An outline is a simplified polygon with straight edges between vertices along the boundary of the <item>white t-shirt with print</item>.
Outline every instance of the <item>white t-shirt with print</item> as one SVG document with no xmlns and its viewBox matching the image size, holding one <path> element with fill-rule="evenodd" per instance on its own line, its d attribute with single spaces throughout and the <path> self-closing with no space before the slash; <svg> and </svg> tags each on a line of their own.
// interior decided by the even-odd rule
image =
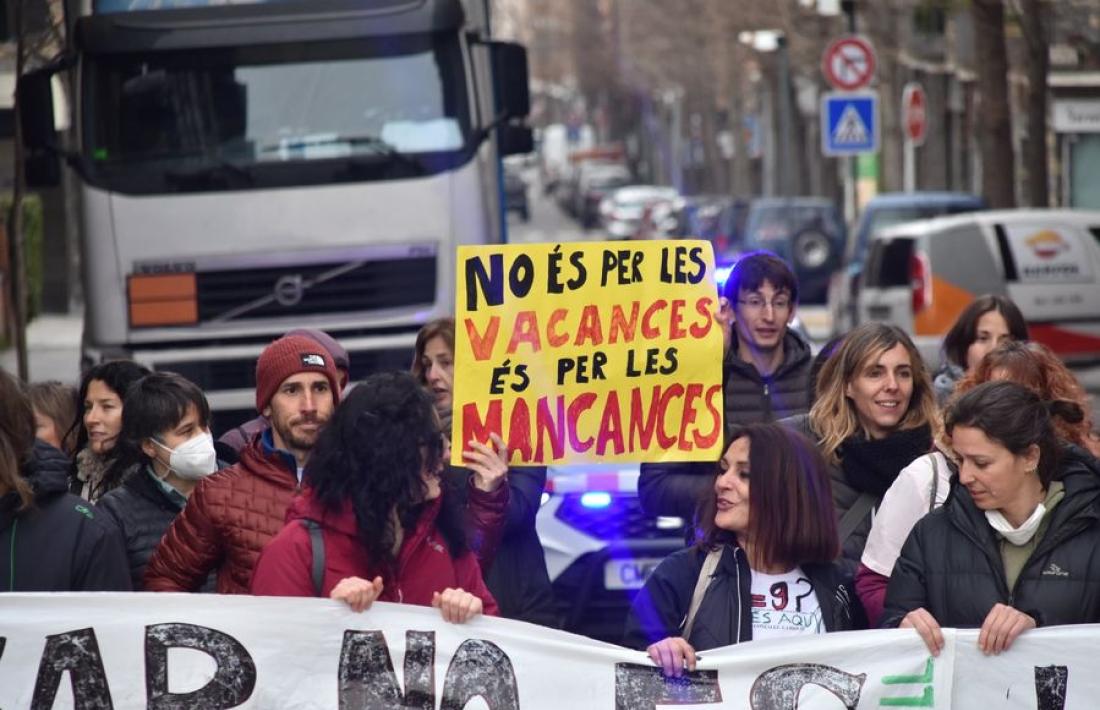
<svg viewBox="0 0 1100 710">
<path fill-rule="evenodd" d="M 800 566 L 781 574 L 770 574 L 751 570 L 752 618 L 752 636 L 754 640 L 785 637 L 797 635 L 825 633 L 825 629 L 819 602 L 812 583 L 800 568 Z"/>
<path fill-rule="evenodd" d="M 951 471 L 943 453 L 937 452 L 920 456 L 903 469 L 884 496 L 874 515 L 871 529 L 861 559 L 862 564 L 880 575 L 890 576 L 895 563 L 908 536 L 915 524 L 933 508 L 939 508 L 949 495 Z M 931 501 L 933 474 L 933 456 L 936 462 L 935 469 L 936 478 L 934 506 Z"/>
</svg>

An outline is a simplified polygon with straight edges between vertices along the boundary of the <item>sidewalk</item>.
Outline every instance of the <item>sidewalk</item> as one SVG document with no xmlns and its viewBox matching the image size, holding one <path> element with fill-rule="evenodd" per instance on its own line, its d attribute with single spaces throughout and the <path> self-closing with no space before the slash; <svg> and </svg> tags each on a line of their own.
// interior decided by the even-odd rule
<svg viewBox="0 0 1100 710">
<path fill-rule="evenodd" d="M 28 326 L 27 342 L 30 381 L 58 380 L 72 384 L 78 384 L 80 348 L 83 325 L 83 312 L 71 314 L 50 314 L 39 316 Z M 14 349 L 8 348 L 0 352 L 0 366 L 10 373 L 17 374 L 17 359 Z"/>
</svg>

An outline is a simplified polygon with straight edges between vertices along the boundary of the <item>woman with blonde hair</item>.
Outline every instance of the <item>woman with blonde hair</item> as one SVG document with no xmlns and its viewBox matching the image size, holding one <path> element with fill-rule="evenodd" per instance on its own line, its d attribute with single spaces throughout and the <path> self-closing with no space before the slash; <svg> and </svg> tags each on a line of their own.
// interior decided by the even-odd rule
<svg viewBox="0 0 1100 710">
<path fill-rule="evenodd" d="M 884 497 L 874 521 L 856 578 L 856 588 L 872 624 L 876 624 L 883 608 L 887 584 L 903 545 L 914 526 L 923 516 L 944 504 L 951 489 L 955 464 L 940 450 L 916 459 L 903 469 Z M 1046 347 L 1038 343 L 1009 340 L 985 355 L 957 385 L 952 403 L 979 385 L 992 381 L 1009 381 L 1021 385 L 1046 401 L 1067 401 L 1077 406 L 1085 416 L 1078 420 L 1053 418 L 1054 432 L 1062 443 L 1090 449 L 1088 413 L 1090 409 L 1089 399 L 1071 371 Z"/>
<path fill-rule="evenodd" d="M 816 387 L 816 401 L 808 414 L 789 418 L 783 422 L 814 440 L 832 468 L 832 492 L 843 556 L 853 570 L 859 561 L 871 527 L 872 513 L 904 466 L 931 449 L 938 416 L 929 376 L 918 350 L 907 335 L 898 327 L 871 321 L 851 331 L 834 355 L 822 367 Z"/>
</svg>

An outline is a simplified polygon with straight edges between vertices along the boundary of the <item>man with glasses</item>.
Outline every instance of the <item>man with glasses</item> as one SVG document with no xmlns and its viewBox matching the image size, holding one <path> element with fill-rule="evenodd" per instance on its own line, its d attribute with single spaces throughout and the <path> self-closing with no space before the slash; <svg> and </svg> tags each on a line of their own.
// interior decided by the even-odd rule
<svg viewBox="0 0 1100 710">
<path fill-rule="evenodd" d="M 737 263 L 725 283 L 719 316 L 725 337 L 723 366 L 725 425 L 768 422 L 808 411 L 811 403 L 810 378 L 812 359 L 809 344 L 788 327 L 794 317 L 798 295 L 798 282 L 791 269 L 783 260 L 765 250 L 745 254 Z M 698 501 L 712 483 L 713 463 L 642 464 L 639 482 L 639 494 L 644 509 L 651 515 L 679 516 L 689 521 L 692 517 Z"/>
</svg>

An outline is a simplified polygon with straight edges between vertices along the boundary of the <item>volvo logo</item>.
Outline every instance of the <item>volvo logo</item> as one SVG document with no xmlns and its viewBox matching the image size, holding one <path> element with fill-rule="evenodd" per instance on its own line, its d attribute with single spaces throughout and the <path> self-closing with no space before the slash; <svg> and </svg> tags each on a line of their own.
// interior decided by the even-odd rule
<svg viewBox="0 0 1100 710">
<path fill-rule="evenodd" d="M 274 287 L 274 295 L 275 299 L 281 306 L 288 307 L 292 307 L 298 305 L 301 301 L 303 297 L 305 289 L 303 282 L 303 278 L 301 274 L 294 274 L 280 277 L 277 281 Z"/>
</svg>

